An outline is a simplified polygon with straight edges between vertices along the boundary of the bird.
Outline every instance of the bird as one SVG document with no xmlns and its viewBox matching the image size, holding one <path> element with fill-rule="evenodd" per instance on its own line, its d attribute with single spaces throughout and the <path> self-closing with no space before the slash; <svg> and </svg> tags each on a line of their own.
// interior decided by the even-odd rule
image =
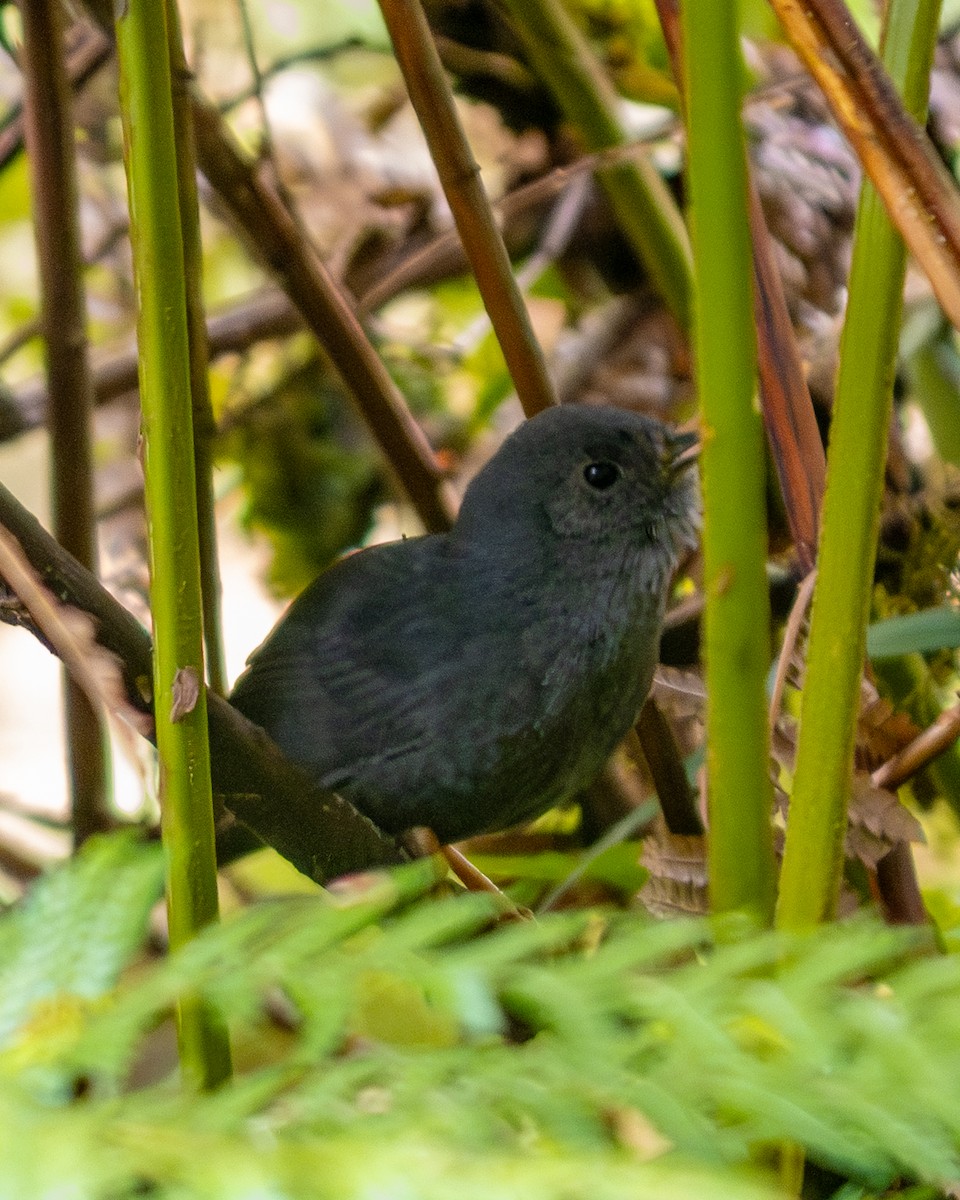
<svg viewBox="0 0 960 1200">
<path fill-rule="evenodd" d="M 696 472 L 689 469 L 696 438 L 650 417 L 614 408 L 571 404 L 552 407 L 523 422 L 470 482 L 451 530 L 373 546 L 347 555 L 308 585 L 249 659 L 230 701 L 323 787 L 338 792 L 391 836 L 426 825 L 443 844 L 517 825 L 572 799 L 596 777 L 637 716 L 652 683 L 668 590 L 679 559 L 696 541 L 699 516 Z"/>
</svg>

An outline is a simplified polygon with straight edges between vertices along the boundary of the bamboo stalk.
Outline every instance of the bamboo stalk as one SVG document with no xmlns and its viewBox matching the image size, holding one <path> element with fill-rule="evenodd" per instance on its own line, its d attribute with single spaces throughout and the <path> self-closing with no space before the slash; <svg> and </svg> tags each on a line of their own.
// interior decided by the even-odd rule
<svg viewBox="0 0 960 1200">
<path fill-rule="evenodd" d="M 504 0 L 533 65 L 589 151 L 597 152 L 625 147 L 629 140 L 619 117 L 619 99 L 595 59 L 594 53 L 559 0 Z M 649 272 L 653 284 L 684 329 L 689 329 L 692 319 L 693 280 L 688 235 L 675 200 L 642 147 L 627 162 L 619 156 L 597 169 L 597 177 L 607 194 L 621 229 Z"/>
<path fill-rule="evenodd" d="M 960 197 L 956 185 L 922 127 L 899 97 L 887 71 L 883 69 L 842 0 L 770 0 L 792 44 L 820 86 L 836 118 L 886 205 L 886 211 L 927 275 L 940 304 L 955 326 L 960 328 Z"/>
<path fill-rule="evenodd" d="M 815 561 L 820 511 L 825 483 L 825 456 L 795 332 L 791 322 L 783 282 L 777 268 L 772 241 L 763 212 L 759 192 L 748 165 L 748 209 L 753 257 L 754 307 L 759 356 L 760 397 L 768 439 L 800 565 L 805 572 L 811 570 Z M 679 0 L 655 0 L 675 77 L 682 76 Z"/>
<path fill-rule="evenodd" d="M 187 320 L 189 339 L 191 403 L 192 409 L 204 643 L 208 684 L 220 696 L 227 692 L 227 680 L 220 608 L 221 589 L 218 557 L 213 482 L 212 442 L 216 431 L 209 389 L 207 332 L 202 292 L 202 254 L 196 174 L 195 142 L 188 84 L 192 78 L 185 59 L 177 3 L 166 0 L 166 7 L 177 162 L 177 178 L 184 246 Z"/>
<path fill-rule="evenodd" d="M 167 861 L 167 908 L 171 948 L 182 946 L 217 917 L 216 861 L 202 645 L 201 599 L 184 266 L 165 9 L 151 0 L 130 0 L 116 23 L 125 152 L 138 302 L 138 331 L 152 609 L 155 631 L 153 667 L 154 710 L 160 769 L 161 826 Z M 177 1010 L 180 1060 L 184 1077 L 196 1087 L 210 1087 L 230 1075 L 227 1035 L 214 1014 L 192 998 L 182 1001 Z"/>
<path fill-rule="evenodd" d="M 831 429 L 817 581 L 814 596 L 796 763 L 777 909 L 777 925 L 789 929 L 804 928 L 834 917 L 841 879 L 861 674 L 865 652 L 902 300 L 906 250 L 872 183 L 864 181 L 856 224 L 847 309 Z M 882 54 L 893 81 L 903 90 L 906 107 L 920 119 L 926 110 L 929 75 L 938 24 L 940 0 L 893 0 L 888 8 Z"/>
<path fill-rule="evenodd" d="M 756 398 L 756 347 L 753 322 L 745 150 L 740 119 L 742 70 L 735 7 L 710 0 L 685 0 L 682 12 L 692 230 L 697 297 L 696 340 L 698 382 L 703 428 L 705 643 L 708 696 L 707 733 L 708 742 L 709 858 L 711 903 L 716 910 L 750 908 L 764 920 L 772 916 L 774 878 L 765 679 L 770 657 L 768 596 L 765 575 L 766 548 L 763 432 Z"/>
</svg>

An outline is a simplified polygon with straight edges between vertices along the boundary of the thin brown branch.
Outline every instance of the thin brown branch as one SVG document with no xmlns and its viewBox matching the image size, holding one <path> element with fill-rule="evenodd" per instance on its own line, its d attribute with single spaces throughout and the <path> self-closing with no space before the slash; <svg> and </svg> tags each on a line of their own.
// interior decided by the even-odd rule
<svg viewBox="0 0 960 1200">
<path fill-rule="evenodd" d="M 797 648 L 804 625 L 807 620 L 816 580 L 816 571 L 810 571 L 801 582 L 798 588 L 796 598 L 788 616 L 778 661 L 769 707 L 769 724 L 772 733 L 775 728 L 780 715 L 783 694 L 789 670 L 797 655 Z"/>
<path fill-rule="evenodd" d="M 227 810 L 264 842 L 274 846 L 302 871 L 320 882 L 348 873 L 402 861 L 396 844 L 342 798 L 318 787 L 303 770 L 287 762 L 266 735 L 221 698 L 211 693 L 207 700 L 214 786 Z M 27 560 L 55 598 L 90 615 L 95 620 L 97 642 L 120 660 L 129 703 L 148 714 L 152 648 L 148 633 L 102 586 L 96 578 L 67 553 L 18 501 L 0 484 L 0 521 L 17 540 Z M 37 631 L 14 613 L 13 622 Z M 0 605 L 0 621 L 10 618 Z M 229 834 L 230 817 L 224 825 Z"/>
<path fill-rule="evenodd" d="M 902 750 L 873 772 L 871 780 L 875 787 L 895 790 L 950 747 L 960 736 L 960 703 L 942 712 L 933 724 L 924 730 Z"/>
<path fill-rule="evenodd" d="M 284 292 L 268 287 L 221 313 L 210 316 L 207 322 L 207 341 L 209 358 L 214 359 L 226 354 L 243 352 L 261 340 L 286 336 L 304 328 L 304 321 Z M 138 385 L 138 363 L 136 342 L 132 340 L 123 344 L 93 351 L 92 375 L 96 403 L 102 404 L 134 391 Z M 13 407 L 0 415 L 0 441 L 8 440 L 43 423 L 49 392 L 45 378 L 38 376 L 12 391 Z"/>
<path fill-rule="evenodd" d="M 34 232 L 36 239 L 50 404 L 48 416 L 53 458 L 53 526 L 61 543 L 86 566 L 95 569 L 96 555 L 90 426 L 93 398 L 87 347 L 71 95 L 64 59 L 63 11 L 59 0 L 20 0 L 24 37 L 21 61 L 24 84 L 25 134 L 32 179 Z M 98 714 L 81 691 L 69 680 L 66 685 L 66 717 L 71 779 L 74 836 L 77 843 L 106 825 L 107 776 L 103 735 Z"/>
<path fill-rule="evenodd" d="M 429 285 L 467 269 L 467 260 L 458 230 L 450 229 L 433 237 L 423 245 L 412 248 L 403 247 L 398 254 L 364 268 L 359 285 L 354 287 L 358 309 L 363 313 L 375 311 L 408 287 Z M 508 250 L 514 255 L 525 252 L 535 241 L 535 231 L 539 230 L 544 215 L 579 178 L 594 171 L 603 156 L 590 154 L 567 166 L 558 168 L 511 191 L 496 202 L 493 207 Z"/>
<path fill-rule="evenodd" d="M 466 258 L 456 230 L 448 230 L 422 244 L 391 251 L 364 268 L 356 290 L 356 307 L 360 315 L 377 310 L 407 288 L 428 285 L 467 270 Z M 209 359 L 245 351 L 262 340 L 288 336 L 305 328 L 305 320 L 286 293 L 270 284 L 220 312 L 207 316 L 207 343 Z M 590 156 L 569 167 L 558 169 L 509 193 L 495 206 L 510 252 L 522 253 L 529 248 L 546 212 L 573 182 L 594 168 L 598 156 Z M 137 389 L 137 343 L 131 341 L 92 352 L 92 375 L 96 402 L 101 404 Z M 50 396 L 44 376 L 38 376 L 11 390 L 11 404 L 0 410 L 0 441 L 8 440 L 42 424 Z M 24 328 L 23 337 L 34 336 L 37 330 L 32 325 Z"/>
<path fill-rule="evenodd" d="M 825 454 L 795 333 L 789 315 L 783 284 L 775 263 L 772 244 L 753 174 L 748 175 L 749 215 L 753 256 L 754 304 L 758 339 L 758 365 L 763 416 L 788 520 L 802 571 L 811 572 L 815 566 L 826 471 Z"/>
<path fill-rule="evenodd" d="M 960 328 L 960 195 L 924 130 L 910 117 L 892 82 L 841 0 L 770 0 L 791 43 L 822 90 L 836 118 L 882 198 L 890 218 L 927 275 L 940 304 L 954 325 Z"/>
<path fill-rule="evenodd" d="M 888 920 L 893 924 L 920 925 L 929 924 L 930 918 L 922 898 L 911 849 L 907 842 L 899 842 L 878 862 L 876 870 L 877 887 Z"/>
<path fill-rule="evenodd" d="M 640 748 L 654 780 L 666 824 L 671 834 L 695 836 L 704 833 L 693 791 L 686 776 L 679 750 L 670 725 L 653 699 L 649 696 L 639 715 L 635 728 L 636 743 Z"/>
<path fill-rule="evenodd" d="M 72 87 L 76 92 L 111 57 L 113 50 L 112 41 L 103 32 L 88 25 L 84 24 L 75 27 L 77 31 L 75 41 L 68 55 L 67 72 Z M 4 169 L 24 148 L 24 117 L 22 109 L 13 111 L 0 133 L 0 170 Z"/>
<path fill-rule="evenodd" d="M 277 193 L 244 158 L 215 107 L 193 90 L 193 109 L 199 166 L 246 236 L 251 247 L 263 259 L 330 356 L 353 395 L 359 409 L 428 530 L 448 528 L 453 506 L 432 449 L 382 362 L 360 326 L 356 314 L 322 262 L 300 236 L 296 224 Z"/>
<path fill-rule="evenodd" d="M 543 354 L 532 328 L 524 300 L 514 278 L 504 242 L 480 177 L 480 171 L 457 115 L 449 87 L 420 0 L 379 0 L 403 76 L 479 289 L 524 411 L 528 417 L 556 403 Z"/>
<path fill-rule="evenodd" d="M 58 604 L 51 594 L 40 582 L 35 572 L 25 558 L 17 540 L 0 524 L 0 576 L 19 599 L 31 620 L 43 635 L 43 639 L 61 661 L 92 707 L 99 711 L 101 707 L 116 720 L 116 732 L 129 751 L 133 751 L 132 728 L 149 735 L 151 723 L 144 713 L 126 700 L 118 664 L 112 656 L 94 643 L 91 622 L 87 615 Z M 75 619 L 82 615 L 82 623 Z"/>
<path fill-rule="evenodd" d="M 7 360 L 15 355 L 34 338 L 42 335 L 42 323 L 38 317 L 33 317 L 13 331 L 0 343 L 0 365 L 4 364 Z"/>
</svg>

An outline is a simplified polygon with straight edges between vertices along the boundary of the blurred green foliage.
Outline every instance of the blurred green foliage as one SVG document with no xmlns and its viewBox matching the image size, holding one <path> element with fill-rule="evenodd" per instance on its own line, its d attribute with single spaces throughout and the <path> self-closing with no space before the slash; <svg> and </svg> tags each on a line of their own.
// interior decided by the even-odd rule
<svg viewBox="0 0 960 1200">
<path fill-rule="evenodd" d="M 280 595 L 295 594 L 347 548 L 360 543 L 370 524 L 375 506 L 386 494 L 379 456 L 353 412 L 343 390 L 318 356 L 288 372 L 271 388 L 228 419 L 219 440 L 219 457 L 236 463 L 247 496 L 243 519 L 248 527 L 266 532 L 274 549 L 268 577 L 269 586 Z"/>
<path fill-rule="evenodd" d="M 340 381 L 323 356 L 312 351 L 303 359 L 296 359 L 270 372 L 271 380 L 240 401 L 229 401 L 223 415 L 217 443 L 218 460 L 234 465 L 245 494 L 243 518 L 246 528 L 266 533 L 273 551 L 266 581 L 277 595 L 294 595 L 348 549 L 361 545 L 371 526 L 378 505 L 394 495 L 383 460 Z M 430 363 L 398 350 L 385 359 L 415 414 L 428 421 L 442 411 L 440 392 Z"/>
<path fill-rule="evenodd" d="M 493 1197 L 598 1196 L 756 1200 L 781 1193 L 755 1163 L 783 1139 L 802 1147 L 812 1162 L 874 1194 L 916 1183 L 938 1186 L 960 1173 L 960 958 L 925 957 L 928 935 L 862 920 L 799 937 L 758 933 L 742 922 L 658 921 L 584 911 L 491 928 L 492 900 L 478 895 L 417 902 L 433 875 L 423 864 L 364 880 L 337 895 L 290 896 L 254 904 L 168 959 L 133 963 L 160 876 L 159 851 L 122 836 L 94 840 L 73 863 L 38 884 L 27 902 L 0 919 L 4 995 L 17 997 L 0 1032 L 0 1143 L 5 1194 L 18 1195 L 296 1196 L 413 1195 L 427 1199 L 451 1194 Z M 229 1019 L 239 1071 L 232 1084 L 207 1096 L 177 1094 L 156 1031 L 176 997 L 199 994 Z M 72 969 L 104 946 L 96 972 Z"/>
</svg>

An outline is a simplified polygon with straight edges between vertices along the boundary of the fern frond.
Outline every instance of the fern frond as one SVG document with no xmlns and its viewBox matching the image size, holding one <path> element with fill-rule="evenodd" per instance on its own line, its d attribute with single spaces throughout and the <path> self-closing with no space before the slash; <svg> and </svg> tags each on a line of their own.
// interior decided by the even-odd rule
<svg viewBox="0 0 960 1200">
<path fill-rule="evenodd" d="M 757 1198 L 776 1195 L 776 1188 L 744 1170 L 770 1145 L 797 1144 L 814 1161 L 874 1190 L 899 1181 L 944 1186 L 960 1178 L 960 959 L 919 956 L 929 948 L 922 933 L 894 930 L 866 918 L 798 937 L 757 931 L 737 920 L 652 922 L 636 915 L 557 914 L 536 923 L 491 928 L 494 909 L 483 896 L 417 902 L 430 868 L 418 866 L 372 880 L 358 898 L 297 897 L 256 905 L 113 989 L 108 1002 L 86 1007 L 57 1039 L 42 1080 L 9 1057 L 0 1099 L 0 1156 L 21 1171 L 55 1135 L 74 1145 L 72 1180 L 98 1179 L 102 1157 L 118 1163 L 115 1190 L 137 1178 L 177 1194 L 221 1195 L 229 1175 L 233 1194 L 244 1194 L 246 1181 L 282 1195 L 367 1195 L 378 1178 L 402 1179 L 409 1195 L 446 1196 L 455 1180 L 458 1195 L 561 1197 L 569 1195 Z M 251 1065 L 227 1088 L 207 1096 L 184 1096 L 164 1082 L 122 1094 L 130 1064 L 177 997 L 189 991 L 222 1011 Z M 280 1040 L 268 1012 L 279 993 L 293 1006 L 296 1027 Z M 36 911 L 53 911 L 55 897 L 73 886 L 51 877 L 37 888 Z M 61 937 L 31 916 L 35 959 L 54 964 L 44 946 Z M 82 1104 L 66 1104 L 78 1076 L 88 1088 Z M 30 1129 L 30 1152 L 8 1131 Z M 46 1180 L 64 1159 L 51 1156 Z"/>
</svg>

